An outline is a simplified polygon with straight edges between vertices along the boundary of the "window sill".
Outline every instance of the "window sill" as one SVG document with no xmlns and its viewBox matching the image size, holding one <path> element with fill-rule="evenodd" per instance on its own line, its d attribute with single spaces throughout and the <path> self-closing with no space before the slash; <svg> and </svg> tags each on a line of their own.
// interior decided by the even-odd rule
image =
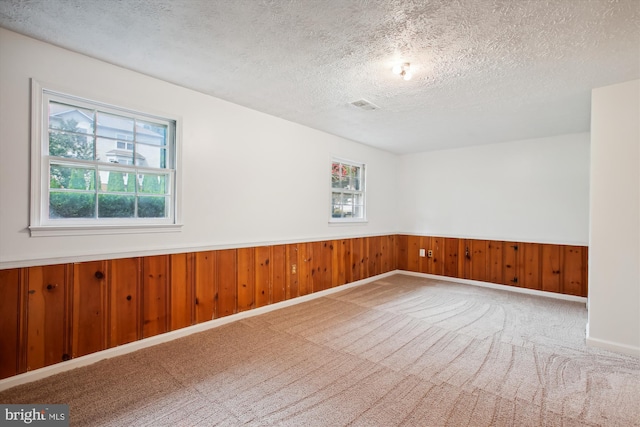
<svg viewBox="0 0 640 427">
<path fill-rule="evenodd" d="M 29 227 L 31 237 L 73 236 L 90 235 L 125 234 L 167 233 L 172 232 L 180 232 L 183 224 L 154 224 L 152 225 L 122 225 L 80 226 L 33 226 Z"/>
<path fill-rule="evenodd" d="M 329 225 L 331 226 L 350 225 L 364 225 L 368 223 L 368 219 L 330 219 L 329 221 Z"/>
</svg>

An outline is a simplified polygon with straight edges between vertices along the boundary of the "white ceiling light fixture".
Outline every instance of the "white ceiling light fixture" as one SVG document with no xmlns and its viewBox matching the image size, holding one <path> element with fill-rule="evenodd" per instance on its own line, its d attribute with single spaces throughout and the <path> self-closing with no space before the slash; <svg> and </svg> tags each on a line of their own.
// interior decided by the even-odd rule
<svg viewBox="0 0 640 427">
<path fill-rule="evenodd" d="M 397 64 L 393 66 L 392 71 L 394 74 L 399 75 L 406 81 L 410 80 L 412 78 L 412 74 L 410 64 L 409 62 L 406 62 L 402 64 Z"/>
</svg>

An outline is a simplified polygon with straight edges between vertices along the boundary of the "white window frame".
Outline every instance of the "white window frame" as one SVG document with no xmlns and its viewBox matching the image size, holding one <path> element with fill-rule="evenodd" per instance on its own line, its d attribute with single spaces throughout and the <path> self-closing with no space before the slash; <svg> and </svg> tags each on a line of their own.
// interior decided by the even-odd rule
<svg viewBox="0 0 640 427">
<path fill-rule="evenodd" d="M 368 222 L 367 217 L 367 198 L 366 194 L 367 188 L 367 168 L 365 163 L 350 160 L 334 156 L 332 156 L 330 160 L 329 171 L 330 171 L 329 188 L 329 224 L 343 224 L 364 223 Z M 362 218 L 347 217 L 345 218 L 333 218 L 333 193 L 335 192 L 357 194 L 361 195 L 363 199 L 363 211 Z M 356 166 L 361 168 L 361 177 L 360 190 L 351 190 L 334 188 L 331 179 L 333 164 L 336 162 L 351 166 Z"/>
<path fill-rule="evenodd" d="M 181 230 L 181 185 L 180 119 L 160 114 L 152 114 L 91 99 L 87 97 L 75 95 L 71 91 L 58 88 L 54 85 L 41 83 L 31 78 L 31 162 L 30 233 L 32 237 L 49 236 L 142 233 L 173 232 Z M 167 218 L 73 218 L 49 219 L 49 174 L 50 158 L 48 150 L 49 138 L 49 114 L 48 110 L 49 100 L 54 100 L 71 103 L 76 106 L 124 115 L 162 124 L 170 123 L 166 146 L 169 178 L 170 181 L 168 195 L 170 199 L 169 213 Z M 86 161 L 85 166 L 99 166 L 109 169 L 114 165 L 99 163 L 95 161 Z M 157 169 L 141 167 L 136 168 L 142 172 L 155 173 Z M 82 161 L 70 159 L 68 163 L 77 163 L 81 165 Z"/>
</svg>

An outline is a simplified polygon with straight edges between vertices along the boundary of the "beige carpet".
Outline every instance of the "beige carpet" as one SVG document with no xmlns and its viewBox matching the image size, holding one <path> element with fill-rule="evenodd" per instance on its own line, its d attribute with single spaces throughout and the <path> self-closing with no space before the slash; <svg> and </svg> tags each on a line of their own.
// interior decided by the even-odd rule
<svg viewBox="0 0 640 427">
<path fill-rule="evenodd" d="M 412 277 L 397 274 L 389 278 L 117 358 L 104 361 L 0 393 L 1 403 L 69 403 L 73 426 L 235 426 L 239 425 L 328 426 L 640 426 L 640 359 L 585 347 L 586 308 L 583 304 Z"/>
</svg>

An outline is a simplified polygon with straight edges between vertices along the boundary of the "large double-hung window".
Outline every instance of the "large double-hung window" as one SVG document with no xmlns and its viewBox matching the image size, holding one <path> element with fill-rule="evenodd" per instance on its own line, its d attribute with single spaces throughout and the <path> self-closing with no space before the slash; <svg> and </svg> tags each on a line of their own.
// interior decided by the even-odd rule
<svg viewBox="0 0 640 427">
<path fill-rule="evenodd" d="M 49 90 L 34 82 L 34 140 L 32 144 L 32 200 L 31 227 L 32 235 L 130 232 L 137 228 L 143 231 L 165 231 L 177 228 L 177 195 L 176 120 L 121 108 Z"/>
</svg>

